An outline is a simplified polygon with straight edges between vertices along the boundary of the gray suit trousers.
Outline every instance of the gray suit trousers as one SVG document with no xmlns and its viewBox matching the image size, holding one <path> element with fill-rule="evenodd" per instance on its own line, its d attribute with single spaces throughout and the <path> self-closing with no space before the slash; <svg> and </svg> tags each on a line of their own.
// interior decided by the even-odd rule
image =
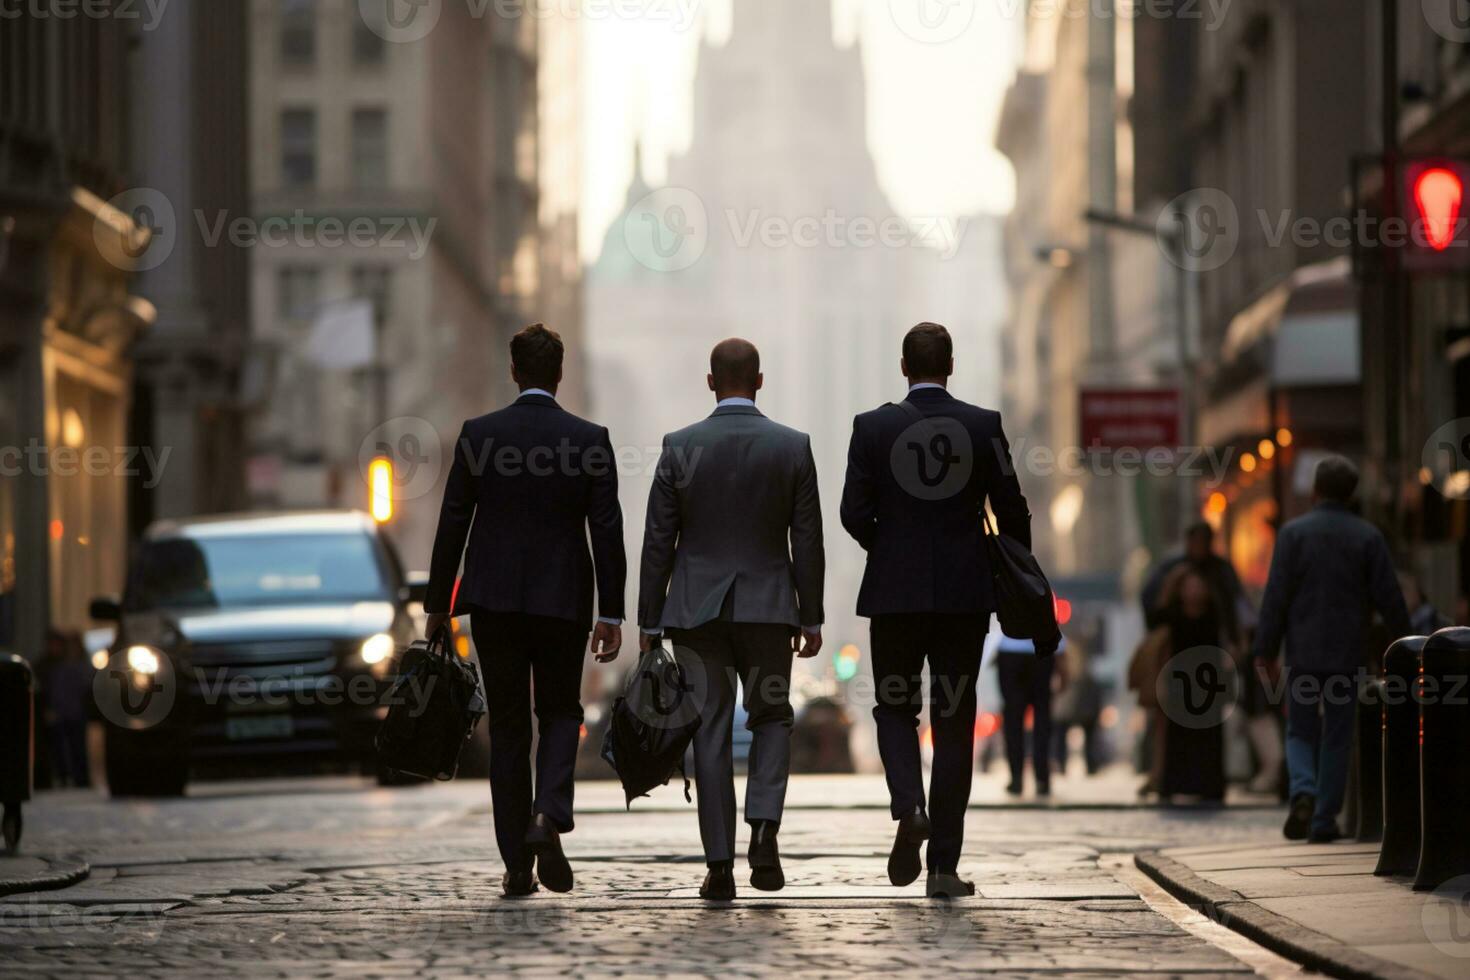
<svg viewBox="0 0 1470 980">
<path fill-rule="evenodd" d="M 715 620 L 692 629 L 667 631 L 676 656 L 685 666 L 696 704 L 700 705 L 701 725 L 693 741 L 695 778 L 701 836 L 707 862 L 733 860 L 736 841 L 736 814 L 732 749 L 732 730 L 737 681 L 742 688 L 748 730 L 752 733 L 745 804 L 745 821 L 767 820 L 781 822 L 790 766 L 790 735 L 794 717 L 789 698 L 794 628 L 784 624 L 744 623 Z"/>
</svg>

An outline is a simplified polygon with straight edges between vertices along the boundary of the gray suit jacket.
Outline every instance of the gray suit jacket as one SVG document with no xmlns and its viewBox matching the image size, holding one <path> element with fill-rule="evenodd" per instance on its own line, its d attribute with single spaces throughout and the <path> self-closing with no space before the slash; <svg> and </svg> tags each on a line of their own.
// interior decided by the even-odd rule
<svg viewBox="0 0 1470 980">
<path fill-rule="evenodd" d="M 733 622 L 776 623 L 813 628 L 823 623 L 824 546 L 816 469 L 808 435 L 769 420 L 754 407 L 726 406 L 700 422 L 666 436 L 649 499 L 640 574 L 639 625 L 646 629 L 690 629 L 719 618 L 726 603 Z"/>
</svg>

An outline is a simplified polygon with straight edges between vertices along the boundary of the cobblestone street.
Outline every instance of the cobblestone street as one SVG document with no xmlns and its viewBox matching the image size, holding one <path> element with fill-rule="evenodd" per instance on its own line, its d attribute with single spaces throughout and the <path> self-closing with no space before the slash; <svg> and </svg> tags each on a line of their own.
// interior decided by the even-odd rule
<svg viewBox="0 0 1470 980">
<path fill-rule="evenodd" d="M 693 810 L 670 788 L 624 812 L 614 786 L 594 783 L 580 788 L 578 829 L 565 840 L 579 879 L 572 895 L 501 900 L 486 789 L 475 782 L 389 791 L 347 779 L 200 786 L 181 801 L 114 803 L 80 792 L 45 795 L 29 812 L 28 852 L 76 856 L 92 865 L 91 877 L 69 888 L 0 898 L 0 952 L 9 975 L 339 975 L 486 975 L 491 973 L 709 976 L 958 970 L 996 974 L 1249 974 L 1249 966 L 1157 912 L 1118 869 L 1135 850 L 1187 843 L 1272 840 L 1279 814 L 1265 807 L 1167 811 L 1098 805 L 972 808 L 962 872 L 976 881 L 980 894 L 951 906 L 924 900 L 918 885 L 897 891 L 883 874 L 892 825 L 884 809 L 871 806 L 882 784 L 867 777 L 799 777 L 781 837 L 789 886 L 775 895 L 742 888 L 734 907 L 706 906 L 695 893 L 703 871 Z"/>
</svg>

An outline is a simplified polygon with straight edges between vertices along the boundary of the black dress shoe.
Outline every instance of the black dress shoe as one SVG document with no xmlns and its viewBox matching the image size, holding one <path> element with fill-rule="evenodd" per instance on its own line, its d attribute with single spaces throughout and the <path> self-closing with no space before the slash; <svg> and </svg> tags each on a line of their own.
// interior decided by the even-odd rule
<svg viewBox="0 0 1470 980">
<path fill-rule="evenodd" d="M 1292 798 L 1288 816 L 1283 829 L 1284 836 L 1290 840 L 1302 840 L 1308 837 L 1312 817 L 1315 810 L 1315 797 L 1310 794 L 1301 793 Z"/>
<path fill-rule="evenodd" d="M 1335 821 L 1331 826 L 1324 828 L 1314 828 L 1307 838 L 1309 843 L 1317 844 L 1335 842 L 1344 836 Z"/>
<path fill-rule="evenodd" d="M 514 871 L 507 871 L 502 878 L 503 896 L 508 897 L 523 897 L 538 891 L 536 878 L 530 869 Z"/>
<path fill-rule="evenodd" d="M 932 872 L 927 876 L 926 887 L 926 894 L 929 898 L 942 899 L 949 899 L 973 896 L 975 892 L 975 886 L 970 882 L 961 879 L 954 873 Z"/>
<path fill-rule="evenodd" d="M 700 890 L 700 898 L 710 901 L 732 901 L 737 897 L 733 872 L 733 861 L 712 862 Z"/>
<path fill-rule="evenodd" d="M 546 816 L 537 813 L 526 836 L 526 843 L 536 859 L 540 881 L 551 891 L 559 893 L 570 892 L 574 883 L 572 869 L 562 849 L 559 833 Z"/>
<path fill-rule="evenodd" d="M 887 865 L 888 876 L 891 884 L 898 887 L 906 886 L 916 880 L 922 870 L 920 851 L 922 844 L 929 839 L 931 831 L 930 821 L 921 807 L 899 819 L 895 839 Z"/>
<path fill-rule="evenodd" d="M 772 821 L 754 821 L 748 853 L 751 875 L 750 882 L 754 888 L 764 891 L 780 891 L 786 882 L 780 860 L 777 838 L 779 825 Z"/>
<path fill-rule="evenodd" d="M 1022 782 L 1013 779 L 1007 786 L 1005 791 L 1009 796 L 1016 797 L 1020 797 L 1023 793 L 1024 788 Z"/>
</svg>

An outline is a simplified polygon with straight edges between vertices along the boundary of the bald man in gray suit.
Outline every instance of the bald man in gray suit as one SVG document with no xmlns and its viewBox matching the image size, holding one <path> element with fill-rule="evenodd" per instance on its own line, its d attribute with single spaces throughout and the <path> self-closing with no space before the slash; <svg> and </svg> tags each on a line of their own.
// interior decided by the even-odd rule
<svg viewBox="0 0 1470 980">
<path fill-rule="evenodd" d="M 731 338 L 714 348 L 707 382 L 718 402 L 713 415 L 666 437 L 649 499 L 641 567 L 639 618 L 645 652 L 665 633 L 688 671 L 702 722 L 693 742 L 700 826 L 708 869 L 700 896 L 713 900 L 734 899 L 735 801 L 731 741 L 736 684 L 740 683 L 752 735 L 744 816 L 752 828 L 749 857 L 753 887 L 773 891 L 785 886 L 776 842 L 789 772 L 789 742 L 793 715 L 789 700 L 792 656 L 815 657 L 822 645 L 824 549 L 816 469 L 808 435 L 769 420 L 754 405 L 763 382 L 757 349 L 747 341 Z"/>
</svg>

